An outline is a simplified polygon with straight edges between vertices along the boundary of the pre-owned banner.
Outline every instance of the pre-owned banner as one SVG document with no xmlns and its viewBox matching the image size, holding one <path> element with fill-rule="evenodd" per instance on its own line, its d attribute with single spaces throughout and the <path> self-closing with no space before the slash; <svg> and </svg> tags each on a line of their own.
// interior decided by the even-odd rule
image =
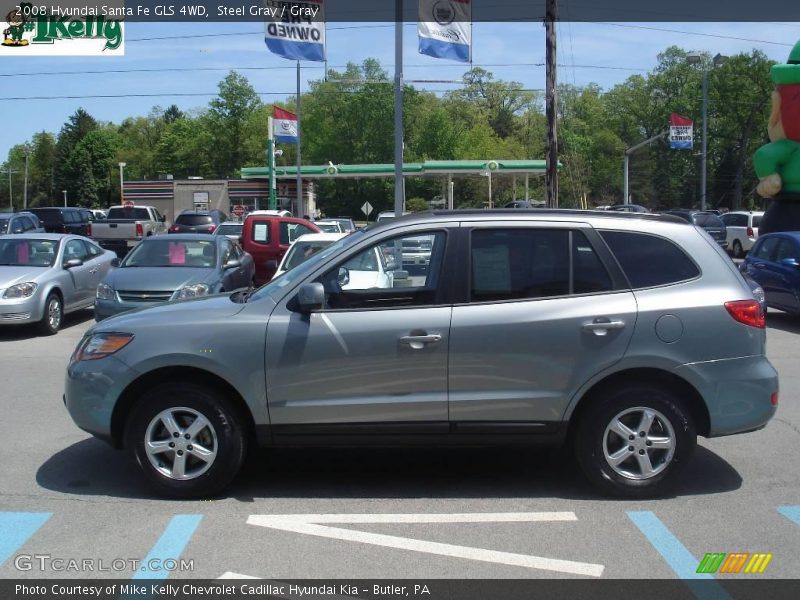
<svg viewBox="0 0 800 600">
<path fill-rule="evenodd" d="M 471 56 L 471 0 L 419 0 L 419 20 L 418 25 L 419 53 L 438 58 L 445 58 L 465 62 L 470 62 Z"/>
<path fill-rule="evenodd" d="M 265 42 L 270 51 L 287 59 L 311 61 L 322 61 L 326 60 L 325 49 L 325 31 L 324 0 L 303 0 L 299 1 L 265 0 L 265 5 L 269 10 L 269 14 L 274 15 L 271 20 L 265 23 Z"/>
</svg>

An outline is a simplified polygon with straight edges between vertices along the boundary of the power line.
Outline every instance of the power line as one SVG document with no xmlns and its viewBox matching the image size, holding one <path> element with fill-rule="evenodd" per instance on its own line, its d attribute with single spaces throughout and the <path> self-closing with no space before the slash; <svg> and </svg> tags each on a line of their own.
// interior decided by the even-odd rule
<svg viewBox="0 0 800 600">
<path fill-rule="evenodd" d="M 718 34 L 687 31 L 680 30 L 637 25 L 605 22 L 594 22 L 595 24 L 626 28 L 682 34 L 683 35 L 690 35 L 749 42 L 752 43 L 761 43 L 781 46 L 792 47 L 793 44 L 772 41 Z"/>
</svg>

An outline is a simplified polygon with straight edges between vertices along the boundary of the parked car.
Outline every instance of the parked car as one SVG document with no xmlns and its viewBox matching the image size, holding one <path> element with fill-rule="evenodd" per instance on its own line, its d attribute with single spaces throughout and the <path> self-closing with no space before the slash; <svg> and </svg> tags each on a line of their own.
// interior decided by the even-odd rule
<svg viewBox="0 0 800 600">
<path fill-rule="evenodd" d="M 618 204 L 609 206 L 604 210 L 611 211 L 622 212 L 643 213 L 647 213 L 651 212 L 648 208 L 641 205 L 635 204 Z"/>
<path fill-rule="evenodd" d="M 259 286 L 271 280 L 276 272 L 278 265 L 294 240 L 305 234 L 321 232 L 318 227 L 309 221 L 292 217 L 282 216 L 264 211 L 255 211 L 246 217 L 243 225 L 242 242 L 243 249 L 252 255 L 256 266 L 256 282 Z"/>
<path fill-rule="evenodd" d="M 180 233 L 213 233 L 219 225 L 227 221 L 228 217 L 225 213 L 219 210 L 210 210 L 208 211 L 184 211 L 178 215 L 173 224 L 169 229 L 169 234 Z"/>
<path fill-rule="evenodd" d="M 241 249 L 239 245 L 224 236 L 214 236 L 207 234 L 178 234 L 170 236 L 160 236 L 147 238 L 134 248 L 102 281 L 97 288 L 95 304 L 95 319 L 98 321 L 129 310 L 148 307 L 173 300 L 180 300 L 248 288 L 253 284 L 255 271 L 252 257 Z"/>
<path fill-rule="evenodd" d="M 379 213 L 376 219 L 376 223 L 381 223 L 385 221 L 395 219 L 395 211 L 383 211 Z M 403 212 L 403 216 L 410 214 L 409 212 Z"/>
<path fill-rule="evenodd" d="M 38 218 L 33 213 L 27 212 L 10 212 L 6 213 L 0 213 L 0 235 L 11 234 L 38 233 L 44 233 L 45 230 Z"/>
<path fill-rule="evenodd" d="M 344 264 L 339 283 L 343 289 L 364 289 L 393 288 L 394 274 L 389 268 L 389 264 L 381 248 L 376 247 L 373 252 L 361 255 L 355 259 Z M 315 254 L 348 235 L 344 233 L 313 233 L 300 236 L 291 246 L 279 265 L 275 275 L 277 277 L 305 262 Z"/>
<path fill-rule="evenodd" d="M 745 211 L 736 211 L 723 214 L 720 218 L 725 225 L 727 233 L 726 238 L 730 250 L 735 258 L 743 258 L 746 253 L 750 251 L 758 236 L 758 230 L 764 213 L 755 211 L 743 212 Z"/>
<path fill-rule="evenodd" d="M 724 249 L 728 249 L 727 233 L 725 224 L 716 213 L 709 211 L 702 211 L 686 209 L 664 210 L 660 214 L 671 215 L 680 218 L 691 224 L 695 225 L 703 229 Z"/>
<path fill-rule="evenodd" d="M 357 230 L 356 226 L 351 217 L 332 217 L 324 219 L 327 221 L 335 221 L 339 222 L 341 226 L 343 231 L 347 233 L 351 233 Z"/>
<path fill-rule="evenodd" d="M 344 232 L 344 231 L 339 222 L 334 220 L 319 220 L 313 222 L 322 232 L 329 233 L 340 233 Z"/>
<path fill-rule="evenodd" d="M 795 314 L 800 314 L 800 232 L 767 233 L 759 238 L 741 265 L 742 273 L 756 281 L 763 289 L 767 306 Z"/>
<path fill-rule="evenodd" d="M 166 218 L 153 206 L 134 205 L 136 206 L 117 206 L 111 207 L 105 220 L 95 222 L 92 229 L 93 236 L 102 247 L 116 252 L 119 257 L 124 256 L 128 251 L 142 240 L 154 235 L 163 234 L 166 230 Z"/>
<path fill-rule="evenodd" d="M 27 233 L 18 235 L 0 236 L 0 325 L 31 323 L 37 323 L 41 332 L 45 334 L 54 334 L 60 329 L 64 314 L 93 306 L 96 286 L 109 270 L 115 255 L 104 250 L 89 239 L 73 235 L 38 233 Z"/>
<path fill-rule="evenodd" d="M 228 221 L 220 224 L 214 231 L 214 235 L 224 235 L 233 240 L 238 242 L 241 241 L 243 228 L 243 222 L 233 221 Z"/>
<path fill-rule="evenodd" d="M 37 216 L 47 233 L 67 233 L 84 236 L 92 236 L 92 230 L 91 222 L 84 209 L 73 207 L 37 207 L 28 209 L 30 212 Z"/>
<path fill-rule="evenodd" d="M 289 445 L 571 444 L 585 475 L 604 492 L 639 497 L 662 493 L 690 458 L 698 436 L 714 437 L 762 429 L 776 411 L 779 377 L 765 355 L 765 317 L 746 282 L 725 253 L 697 228 L 664 216 L 547 210 L 519 213 L 511 226 L 506 210 L 416 214 L 346 236 L 253 293 L 202 298 L 131 313 L 91 328 L 78 345 L 67 368 L 65 403 L 76 425 L 116 446 L 124 446 L 150 484 L 167 496 L 192 497 L 218 494 L 237 474 L 250 444 Z M 432 236 L 431 263 L 406 286 L 374 289 L 343 289 L 344 266 L 406 237 Z"/>
</svg>

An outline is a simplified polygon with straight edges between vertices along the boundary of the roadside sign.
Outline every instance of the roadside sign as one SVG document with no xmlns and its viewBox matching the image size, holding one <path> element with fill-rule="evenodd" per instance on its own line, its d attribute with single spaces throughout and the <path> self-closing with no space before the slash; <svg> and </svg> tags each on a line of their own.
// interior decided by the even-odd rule
<svg viewBox="0 0 800 600">
<path fill-rule="evenodd" d="M 238 217 L 241 217 L 244 213 L 245 211 L 244 206 L 240 205 L 235 205 L 232 209 L 233 214 Z"/>
<path fill-rule="evenodd" d="M 131 200 L 125 200 L 123 203 L 123 207 L 126 208 L 134 208 L 134 202 Z"/>
<path fill-rule="evenodd" d="M 361 206 L 361 210 L 367 217 L 372 213 L 373 209 L 372 205 L 367 201 Z"/>
</svg>

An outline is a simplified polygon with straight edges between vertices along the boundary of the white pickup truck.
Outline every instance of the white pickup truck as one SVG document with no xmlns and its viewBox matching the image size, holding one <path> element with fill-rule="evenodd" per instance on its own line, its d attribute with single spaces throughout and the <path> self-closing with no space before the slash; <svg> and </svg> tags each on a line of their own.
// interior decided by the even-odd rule
<svg viewBox="0 0 800 600">
<path fill-rule="evenodd" d="M 95 221 L 92 225 L 92 237 L 104 248 L 115 251 L 118 255 L 123 256 L 131 248 L 144 238 L 153 235 L 166 233 L 167 229 L 164 216 L 155 208 L 151 206 L 115 206 L 110 208 L 106 219 Z"/>
</svg>

